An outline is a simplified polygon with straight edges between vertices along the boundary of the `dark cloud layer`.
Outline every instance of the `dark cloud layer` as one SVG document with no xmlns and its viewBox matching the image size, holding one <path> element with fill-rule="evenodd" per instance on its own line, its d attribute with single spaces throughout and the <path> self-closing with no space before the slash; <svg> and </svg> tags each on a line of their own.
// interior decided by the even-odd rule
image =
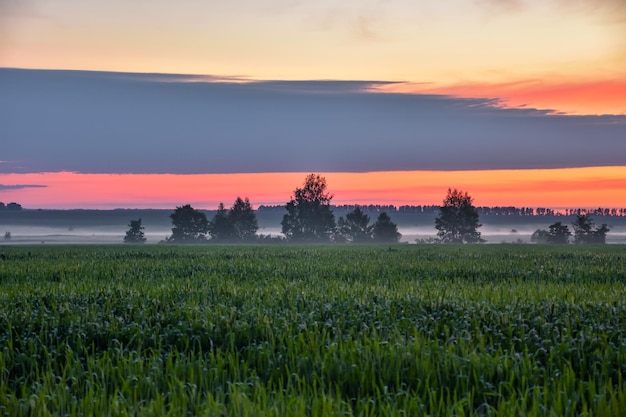
<svg viewBox="0 0 626 417">
<path fill-rule="evenodd" d="M 0 69 L 0 159 L 9 163 L 0 164 L 0 172 L 75 171 L 97 173 L 204 173 L 322 171 L 438 170 L 551 168 L 614 165 L 626 165 L 626 116 L 565 116 L 534 109 L 501 109 L 493 99 L 463 99 L 447 96 L 376 93 L 368 91 L 381 83 L 366 81 L 271 81 L 244 83 L 209 77 L 193 77 L 176 75 Z"/>
</svg>

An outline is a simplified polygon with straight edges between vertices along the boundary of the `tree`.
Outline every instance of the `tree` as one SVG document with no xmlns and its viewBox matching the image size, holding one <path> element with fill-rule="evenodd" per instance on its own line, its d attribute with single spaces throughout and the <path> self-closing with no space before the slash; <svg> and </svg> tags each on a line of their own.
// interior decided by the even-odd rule
<svg viewBox="0 0 626 417">
<path fill-rule="evenodd" d="M 532 234 L 530 239 L 532 243 L 543 244 L 549 243 L 549 238 L 550 234 L 547 230 L 543 229 L 538 229 Z"/>
<path fill-rule="evenodd" d="M 330 240 L 335 230 L 335 222 L 334 215 L 330 206 L 333 196 L 326 191 L 327 184 L 325 178 L 315 174 L 311 174 L 306 177 L 303 188 L 296 188 L 293 197 L 286 205 L 287 214 L 284 215 L 281 222 L 282 232 L 288 240 L 303 242 L 326 242 Z"/>
<path fill-rule="evenodd" d="M 218 241 L 229 241 L 233 239 L 234 235 L 234 230 L 233 226 L 230 221 L 228 212 L 225 208 L 223 203 L 220 203 L 217 211 L 213 218 L 209 224 L 209 233 L 212 239 Z"/>
<path fill-rule="evenodd" d="M 594 228 L 594 224 L 589 214 L 580 215 L 579 213 L 573 223 L 574 233 L 574 243 L 581 244 L 606 244 L 606 235 L 608 231 L 610 231 L 605 223 L 598 227 Z"/>
<path fill-rule="evenodd" d="M 172 229 L 172 235 L 167 240 L 174 243 L 184 243 L 205 241 L 209 226 L 206 216 L 203 212 L 194 209 L 188 204 L 183 206 L 177 207 L 175 211 L 170 215 L 174 227 Z"/>
<path fill-rule="evenodd" d="M 10 240 L 12 236 L 11 233 L 12 232 L 6 231 L 4 235 L 4 239 L 6 240 Z"/>
<path fill-rule="evenodd" d="M 556 222 L 549 226 L 548 239 L 548 243 L 557 244 L 565 244 L 569 243 L 569 237 L 571 236 L 571 232 L 567 225 L 563 225 L 562 222 Z"/>
<path fill-rule="evenodd" d="M 142 221 L 140 217 L 139 219 L 135 220 L 131 220 L 129 224 L 129 229 L 126 233 L 124 240 L 123 238 L 124 243 L 145 243 L 146 239 L 143 232 L 144 228 L 142 225 Z"/>
<path fill-rule="evenodd" d="M 6 205 L 6 209 L 12 211 L 18 211 L 22 210 L 22 206 L 18 203 L 15 202 L 11 202 Z"/>
<path fill-rule="evenodd" d="M 440 241 L 444 243 L 482 243 L 481 233 L 476 230 L 482 226 L 479 222 L 479 215 L 477 209 L 472 205 L 473 200 L 468 194 L 456 189 L 448 189 L 447 196 L 443 201 L 443 205 L 439 209 L 439 215 L 435 221 L 435 227 L 438 231 L 437 235 Z"/>
<path fill-rule="evenodd" d="M 247 196 L 244 200 L 239 197 L 238 196 L 235 202 L 229 213 L 229 219 L 232 225 L 234 232 L 234 239 L 241 241 L 250 241 L 255 239 L 258 228 L 258 224 L 256 216 L 252 208 L 252 206 Z"/>
<path fill-rule="evenodd" d="M 391 221 L 390 217 L 383 211 L 378 217 L 372 228 L 373 235 L 373 239 L 377 242 L 386 243 L 397 243 L 402 235 L 398 231 L 397 225 Z"/>
<path fill-rule="evenodd" d="M 217 212 L 211 221 L 209 227 L 209 232 L 213 240 L 225 242 L 232 241 L 250 241 L 255 239 L 258 228 L 257 219 L 250 202 L 248 198 L 242 199 L 239 196 L 231 209 L 227 211 L 221 202 Z"/>
<path fill-rule="evenodd" d="M 549 226 L 549 230 L 541 229 L 537 229 L 531 236 L 531 242 L 541 244 L 565 244 L 569 243 L 569 237 L 572 235 L 567 225 L 563 225 L 562 222 L 556 222 Z"/>
<path fill-rule="evenodd" d="M 370 217 L 366 214 L 357 206 L 354 210 L 346 215 L 346 218 L 340 217 L 338 221 L 337 239 L 335 240 L 357 243 L 364 243 L 372 241 L 372 226 L 369 226 Z"/>
</svg>

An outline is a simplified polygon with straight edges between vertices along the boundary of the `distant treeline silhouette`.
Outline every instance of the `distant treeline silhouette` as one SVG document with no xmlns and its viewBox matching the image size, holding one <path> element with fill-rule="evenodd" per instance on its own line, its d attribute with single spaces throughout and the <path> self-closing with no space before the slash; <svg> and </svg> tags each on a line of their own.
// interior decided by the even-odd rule
<svg viewBox="0 0 626 417">
<path fill-rule="evenodd" d="M 626 208 L 597 208 L 593 209 L 583 208 L 556 210 L 548 208 L 534 208 L 524 207 L 520 208 L 511 206 L 475 207 L 480 215 L 489 216 L 512 216 L 527 217 L 558 216 L 569 216 L 592 215 L 602 217 L 622 217 L 626 216 Z M 352 211 L 358 207 L 362 210 L 368 212 L 411 213 L 437 214 L 441 205 L 403 205 L 399 206 L 391 205 L 371 205 L 331 205 L 332 209 L 339 210 Z M 285 205 L 260 205 L 257 210 L 260 212 L 273 212 L 284 211 Z"/>
<path fill-rule="evenodd" d="M 560 216 L 575 216 L 592 215 L 598 217 L 626 217 L 626 208 L 576 208 L 557 210 L 546 208 L 538 208 L 506 206 L 482 206 L 475 208 L 481 216 L 517 216 L 521 217 Z M 371 204 L 369 205 L 333 205 L 329 206 L 334 210 L 343 211 L 354 211 L 358 206 L 363 212 L 390 213 L 410 213 L 437 214 L 441 205 L 403 205 L 399 206 L 391 205 L 381 205 Z M 284 212 L 285 208 L 284 204 L 280 205 L 260 205 L 257 209 L 258 212 Z M 0 202 L 0 211 L 19 211 L 23 209 L 20 203 L 12 202 L 7 204 Z"/>
<path fill-rule="evenodd" d="M 5 203 L 1 202 L 0 203 L 0 211 L 6 210 L 11 211 L 17 211 L 22 210 L 22 206 L 19 204 L 15 202 L 11 202 L 5 205 Z"/>
</svg>

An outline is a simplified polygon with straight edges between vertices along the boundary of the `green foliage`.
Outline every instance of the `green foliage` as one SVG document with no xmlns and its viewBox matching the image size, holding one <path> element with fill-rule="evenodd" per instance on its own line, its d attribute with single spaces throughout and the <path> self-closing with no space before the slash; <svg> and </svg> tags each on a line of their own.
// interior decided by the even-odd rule
<svg viewBox="0 0 626 417">
<path fill-rule="evenodd" d="M 482 243 L 481 233 L 477 230 L 480 226 L 478 210 L 472 205 L 473 200 L 468 193 L 455 189 L 448 189 L 447 194 L 439 211 L 439 215 L 435 221 L 435 227 L 438 231 L 437 236 L 442 243 Z"/>
<path fill-rule="evenodd" d="M 285 214 L 281 222 L 282 232 L 288 240 L 298 242 L 329 242 L 333 236 L 335 231 L 335 222 L 334 215 L 330 206 L 333 196 L 326 191 L 327 185 L 325 178 L 315 174 L 311 174 L 306 177 L 303 188 L 296 188 L 293 197 L 286 205 L 287 214 Z"/>
<path fill-rule="evenodd" d="M 173 225 L 172 234 L 166 241 L 173 243 L 189 243 L 206 241 L 206 234 L 209 229 L 209 223 L 204 213 L 198 210 L 193 209 L 191 205 L 188 204 L 177 208 L 170 216 Z"/>
<path fill-rule="evenodd" d="M 0 246 L 0 416 L 196 415 L 253 416 L 489 416 L 622 416 L 626 414 L 626 271 L 625 246 L 443 245 L 354 246 L 116 246 Z"/>
<path fill-rule="evenodd" d="M 129 224 L 129 229 L 126 233 L 124 240 L 123 238 L 124 243 L 145 243 L 146 239 L 143 232 L 144 228 L 142 225 L 142 221 L 140 217 L 139 219 L 135 220 L 131 220 Z"/>
</svg>

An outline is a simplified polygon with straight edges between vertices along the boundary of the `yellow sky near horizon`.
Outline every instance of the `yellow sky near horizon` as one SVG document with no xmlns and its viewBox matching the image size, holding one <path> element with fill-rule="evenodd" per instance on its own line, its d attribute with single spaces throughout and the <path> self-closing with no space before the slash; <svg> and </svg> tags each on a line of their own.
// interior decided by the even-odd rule
<svg viewBox="0 0 626 417">
<path fill-rule="evenodd" d="M 405 0 L 371 1 L 364 0 L 303 2 L 283 0 L 223 2 L 191 0 L 176 2 L 138 0 L 133 2 L 87 2 L 72 0 L 58 0 L 54 2 L 3 0 L 0 7 L 0 67 L 43 68 L 200 74 L 286 80 L 303 79 L 386 80 L 428 84 L 432 88 L 445 88 L 454 95 L 456 85 L 476 86 L 472 92 L 481 96 L 506 95 L 507 91 L 491 88 L 494 84 L 538 80 L 549 87 L 555 83 L 626 82 L 626 2 L 619 0 L 583 0 L 572 2 L 557 0 L 450 0 L 438 2 L 417 2 Z M 612 98 L 605 107 L 596 104 L 602 97 L 593 96 L 593 101 L 602 112 L 623 113 L 626 107 L 623 101 Z M 543 98 L 537 105 L 558 107 L 560 101 Z M 533 106 L 532 96 L 526 95 L 527 104 Z M 576 108 L 584 108 L 584 100 L 579 101 Z"/>
</svg>

